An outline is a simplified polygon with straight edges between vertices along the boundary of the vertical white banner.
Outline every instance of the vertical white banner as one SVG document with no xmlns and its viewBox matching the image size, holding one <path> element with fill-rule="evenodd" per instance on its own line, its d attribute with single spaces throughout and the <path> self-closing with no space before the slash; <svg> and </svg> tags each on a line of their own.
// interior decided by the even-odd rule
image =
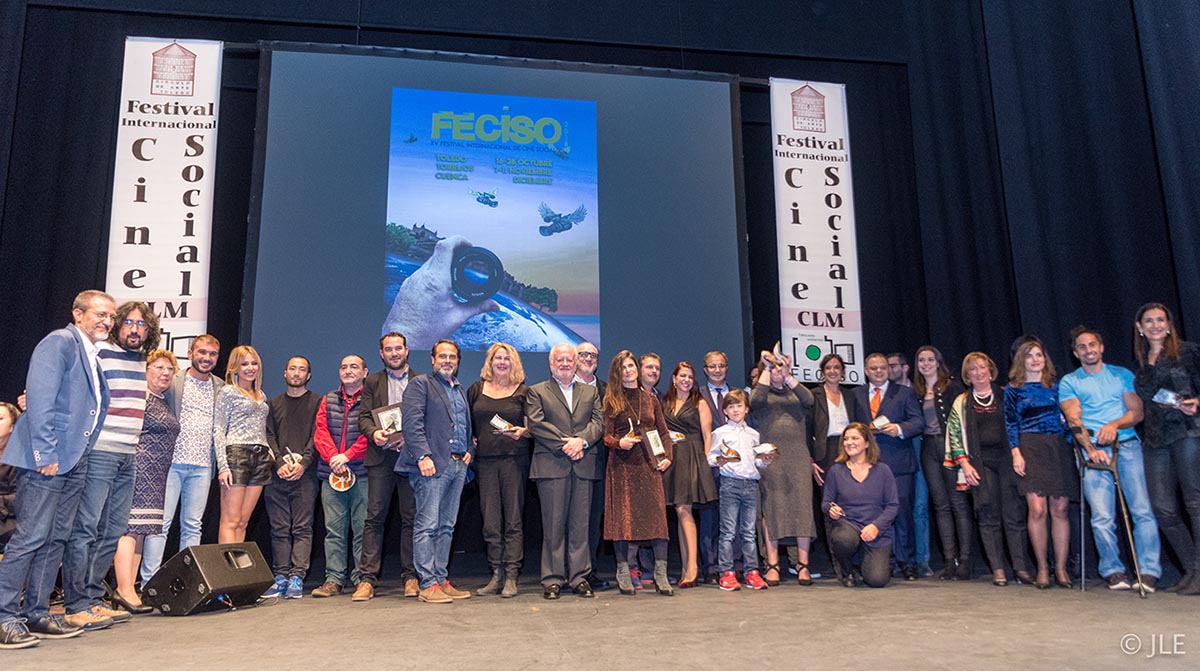
<svg viewBox="0 0 1200 671">
<path fill-rule="evenodd" d="M 131 37 L 126 41 L 112 199 L 106 288 L 121 303 L 132 299 L 149 303 L 162 322 L 163 347 L 185 357 L 192 339 L 206 332 L 218 114 L 223 43 Z"/>
<path fill-rule="evenodd" d="M 775 196 L 779 266 L 781 330 L 783 353 L 792 355 L 794 375 L 802 381 L 815 382 L 820 379 L 819 360 L 828 353 L 837 353 L 845 359 L 847 382 L 862 382 L 862 322 L 847 117 L 844 85 L 771 78 L 770 82 Z"/>
</svg>

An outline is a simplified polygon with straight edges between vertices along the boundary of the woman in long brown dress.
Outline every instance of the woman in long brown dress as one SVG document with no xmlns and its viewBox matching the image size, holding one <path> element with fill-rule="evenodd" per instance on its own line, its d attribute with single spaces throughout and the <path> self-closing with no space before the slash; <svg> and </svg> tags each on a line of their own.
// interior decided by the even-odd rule
<svg viewBox="0 0 1200 671">
<path fill-rule="evenodd" d="M 617 583 L 622 594 L 635 595 L 631 580 L 628 561 L 630 543 L 648 544 L 652 547 L 655 559 L 654 582 L 658 594 L 669 596 L 674 593 L 667 579 L 667 543 L 669 537 L 661 472 L 669 467 L 672 454 L 668 429 L 657 399 L 638 385 L 638 361 L 627 349 L 615 355 L 610 368 L 609 381 L 604 400 L 604 442 L 609 451 L 605 484 L 604 537 L 613 541 L 617 562 Z M 641 436 L 650 430 L 657 430 L 665 451 L 665 459 L 654 465 Z"/>
</svg>

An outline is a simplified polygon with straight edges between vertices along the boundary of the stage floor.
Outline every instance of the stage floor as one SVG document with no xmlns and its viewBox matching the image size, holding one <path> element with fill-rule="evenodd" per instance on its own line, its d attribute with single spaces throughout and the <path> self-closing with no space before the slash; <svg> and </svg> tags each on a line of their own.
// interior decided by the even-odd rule
<svg viewBox="0 0 1200 671">
<path fill-rule="evenodd" d="M 1132 592 L 1111 592 L 1097 582 L 1084 593 L 1057 588 L 1044 591 L 1014 584 L 997 589 L 983 576 L 969 583 L 895 582 L 885 589 L 845 589 L 829 578 L 804 589 L 793 582 L 765 591 L 724 592 L 712 586 L 677 591 L 670 599 L 645 590 L 630 598 L 612 589 L 588 600 L 565 594 L 558 602 L 544 601 L 534 576 L 526 575 L 518 598 L 477 597 L 447 605 L 433 605 L 403 598 L 398 582 L 384 582 L 375 600 L 354 604 L 347 595 L 325 599 L 278 600 L 231 612 L 182 617 L 140 616 L 130 623 L 65 641 L 44 641 L 38 648 L 0 653 L 0 669 L 100 668 L 321 669 L 474 668 L 666 669 L 849 668 L 871 671 L 899 669 L 1023 669 L 1197 668 L 1200 663 L 1200 598 L 1157 592 L 1144 601 Z M 453 582 L 473 591 L 487 578 L 478 570 Z"/>
</svg>

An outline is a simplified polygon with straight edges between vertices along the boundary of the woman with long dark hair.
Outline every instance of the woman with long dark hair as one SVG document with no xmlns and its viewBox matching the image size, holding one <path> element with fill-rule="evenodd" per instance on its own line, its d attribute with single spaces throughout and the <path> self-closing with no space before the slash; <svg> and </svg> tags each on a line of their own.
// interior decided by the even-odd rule
<svg viewBox="0 0 1200 671">
<path fill-rule="evenodd" d="M 639 385 L 637 360 L 631 352 L 623 350 L 612 359 L 603 407 L 604 427 L 603 439 L 609 451 L 605 483 L 604 538 L 613 541 L 617 564 L 616 578 L 621 594 L 634 595 L 628 560 L 630 545 L 650 545 L 654 555 L 654 586 L 659 595 L 674 595 L 667 577 L 667 547 L 669 535 L 665 508 L 666 504 L 661 473 L 671 466 L 672 451 L 669 432 L 659 403 L 655 397 Z M 655 429 L 662 440 L 666 458 L 655 466 L 640 436 Z"/>
<path fill-rule="evenodd" d="M 1143 455 L 1147 485 L 1153 511 L 1163 535 L 1183 564 L 1186 575 L 1176 591 L 1184 595 L 1200 595 L 1200 568 L 1193 536 L 1200 528 L 1200 412 L 1200 346 L 1180 339 L 1169 308 L 1159 303 L 1148 303 L 1138 310 L 1135 320 L 1135 355 L 1140 366 L 1134 381 L 1135 390 L 1143 402 L 1145 441 Z M 1182 499 L 1191 523 L 1190 533 L 1178 508 L 1176 488 L 1182 489 Z"/>
<path fill-rule="evenodd" d="M 914 391 L 921 405 L 925 423 L 920 452 L 920 462 L 931 501 L 944 559 L 944 568 L 939 577 L 943 580 L 969 580 L 971 576 L 971 547 L 973 540 L 973 524 L 966 493 L 956 489 L 955 474 L 944 468 L 946 423 L 953 401 L 964 392 L 964 388 L 951 374 L 940 351 L 935 347 L 926 345 L 918 349 L 915 354 L 916 368 L 913 374 Z"/>
<path fill-rule="evenodd" d="M 698 576 L 697 526 L 692 511 L 693 505 L 701 505 L 717 500 L 717 489 L 706 456 L 711 446 L 712 416 L 697 387 L 694 367 L 689 362 L 680 362 L 673 371 L 669 388 L 663 399 L 662 406 L 667 427 L 679 441 L 673 440 L 673 464 L 662 474 L 667 504 L 675 506 L 678 522 L 678 538 L 683 566 L 679 587 L 686 588 L 693 587 Z"/>
<path fill-rule="evenodd" d="M 1060 587 L 1071 588 L 1073 584 L 1066 568 L 1070 545 L 1070 524 L 1067 514 L 1069 501 L 1078 491 L 1078 474 L 1073 449 L 1067 441 L 1067 430 L 1060 411 L 1056 374 L 1052 362 L 1037 342 L 1029 341 L 1019 346 L 1013 361 L 1004 398 L 1006 427 L 1015 472 L 1019 476 L 1018 489 L 1026 498 L 1028 509 L 1028 530 L 1038 567 L 1035 585 L 1042 590 L 1051 586 L 1047 557 L 1048 549 L 1046 518 L 1049 511 L 1055 554 L 1055 581 Z"/>
</svg>

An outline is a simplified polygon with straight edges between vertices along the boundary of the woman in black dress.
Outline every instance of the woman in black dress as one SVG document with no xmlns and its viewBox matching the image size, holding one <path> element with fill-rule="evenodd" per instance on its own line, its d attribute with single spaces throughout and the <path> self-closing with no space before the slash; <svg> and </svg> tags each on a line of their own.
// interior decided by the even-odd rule
<svg viewBox="0 0 1200 671">
<path fill-rule="evenodd" d="M 1200 595 L 1200 558 L 1197 554 L 1193 535 L 1200 530 L 1200 412 L 1200 346 L 1179 339 L 1170 311 L 1162 304 L 1150 303 L 1139 309 L 1136 318 L 1135 352 L 1139 365 L 1134 384 L 1145 410 L 1145 445 L 1143 455 L 1148 492 L 1153 510 L 1162 534 L 1181 561 L 1186 574 L 1177 591 L 1184 595 Z M 1182 490 L 1182 501 L 1192 524 L 1190 533 L 1179 510 L 1177 488 Z"/>
<path fill-rule="evenodd" d="M 163 533 L 165 491 L 168 472 L 171 466 L 175 443 L 180 431 L 180 423 L 162 396 L 170 384 L 179 365 L 174 354 L 165 350 L 155 350 L 147 355 L 147 393 L 144 420 L 135 458 L 135 477 L 134 492 L 126 534 L 119 539 L 114 558 L 114 572 L 118 581 L 113 599 L 117 604 L 134 613 L 147 613 L 151 609 L 141 604 L 135 585 L 146 536 Z"/>
<path fill-rule="evenodd" d="M 489 348 L 481 372 L 481 380 L 474 383 L 467 391 L 477 449 L 475 462 L 487 555 L 492 574 L 490 581 L 476 592 L 481 595 L 499 594 L 506 599 L 518 595 L 517 582 L 523 558 L 523 516 L 532 442 L 528 436 L 524 402 L 528 389 L 519 355 L 510 344 L 496 343 Z"/>
<path fill-rule="evenodd" d="M 711 445 L 712 415 L 697 388 L 694 366 L 687 362 L 679 362 L 671 375 L 671 386 L 664 396 L 663 407 L 666 424 L 672 435 L 674 458 L 673 465 L 662 474 L 667 504 L 675 506 L 678 522 L 678 537 L 683 568 L 679 586 L 684 589 L 694 586 L 698 573 L 697 526 L 692 511 L 693 505 L 702 505 L 717 499 L 717 489 L 706 456 Z"/>
</svg>

